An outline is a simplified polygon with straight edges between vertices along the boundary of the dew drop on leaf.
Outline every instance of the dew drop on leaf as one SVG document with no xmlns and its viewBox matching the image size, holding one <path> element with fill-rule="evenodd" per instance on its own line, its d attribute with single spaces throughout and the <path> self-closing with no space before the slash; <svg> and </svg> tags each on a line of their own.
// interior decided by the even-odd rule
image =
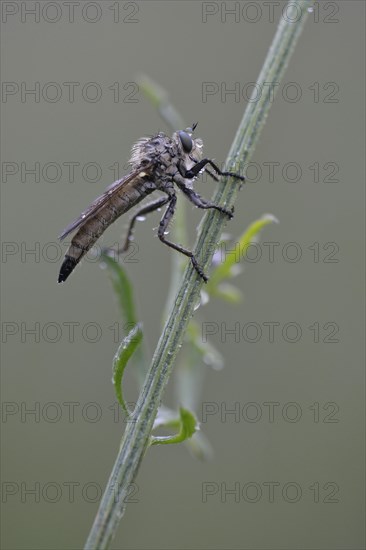
<svg viewBox="0 0 366 550">
<path fill-rule="evenodd" d="M 201 296 L 199 296 L 198 299 L 197 299 L 193 309 L 195 310 L 193 311 L 197 311 L 198 309 L 201 305 Z"/>
</svg>

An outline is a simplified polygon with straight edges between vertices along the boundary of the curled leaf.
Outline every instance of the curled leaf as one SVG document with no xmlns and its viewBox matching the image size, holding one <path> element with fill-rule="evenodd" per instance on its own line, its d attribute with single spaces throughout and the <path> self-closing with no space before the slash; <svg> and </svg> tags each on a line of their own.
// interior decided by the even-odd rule
<svg viewBox="0 0 366 550">
<path fill-rule="evenodd" d="M 192 436 L 199 428 L 199 424 L 194 414 L 188 410 L 180 407 L 180 415 L 179 419 L 172 420 L 166 424 L 159 423 L 159 426 L 168 427 L 178 424 L 179 431 L 176 435 L 168 436 L 152 436 L 150 443 L 151 445 L 166 444 L 171 444 L 180 443 L 192 437 Z"/>
<path fill-rule="evenodd" d="M 206 435 L 201 431 L 195 433 L 193 437 L 187 441 L 186 440 L 186 444 L 191 454 L 196 458 L 202 461 L 209 461 L 213 459 L 214 455 L 214 451 L 211 444 L 208 439 Z"/>
<path fill-rule="evenodd" d="M 141 342 L 143 337 L 142 326 L 139 322 L 121 342 L 113 360 L 113 376 L 112 380 L 115 388 L 117 399 L 128 416 L 131 414 L 123 398 L 122 383 L 123 374 L 129 360 Z"/>
<path fill-rule="evenodd" d="M 113 287 L 118 298 L 122 315 L 125 321 L 132 326 L 136 325 L 137 321 L 133 296 L 132 286 L 125 272 L 118 262 L 109 255 L 108 251 L 103 251 L 101 255 L 101 263 L 107 266 L 112 282 Z"/>
</svg>

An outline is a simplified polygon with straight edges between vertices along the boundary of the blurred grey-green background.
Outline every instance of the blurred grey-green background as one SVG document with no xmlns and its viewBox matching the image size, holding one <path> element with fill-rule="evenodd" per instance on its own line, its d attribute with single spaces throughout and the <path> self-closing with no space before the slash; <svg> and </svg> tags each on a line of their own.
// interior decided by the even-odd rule
<svg viewBox="0 0 366 550">
<path fill-rule="evenodd" d="M 223 162 L 285 5 L 279 2 L 28 2 L 2 2 L 2 329 L 2 432 L 3 548 L 81 548 L 94 518 L 100 489 L 104 487 L 115 458 L 124 424 L 117 420 L 110 365 L 117 346 L 120 317 L 107 273 L 90 260 L 84 261 L 64 286 L 56 283 L 64 245 L 57 245 L 57 234 L 123 171 L 133 142 L 144 135 L 167 129 L 156 111 L 136 87 L 137 74 L 145 73 L 166 89 L 187 122 L 200 121 L 196 134 L 204 139 L 206 155 Z M 215 452 L 213 460 L 205 464 L 191 457 L 184 446 L 150 449 L 112 548 L 131 549 L 303 549 L 364 549 L 364 377 L 363 373 L 364 235 L 364 2 L 316 2 L 278 92 L 247 175 L 249 180 L 238 196 L 235 219 L 225 228 L 234 238 L 263 213 L 273 213 L 281 224 L 267 226 L 243 273 L 234 280 L 246 297 L 238 307 L 214 300 L 199 310 L 199 322 L 211 323 L 211 341 L 225 357 L 225 368 L 217 372 L 207 369 L 198 415 Z M 137 260 L 124 263 L 133 284 L 150 356 L 159 337 L 173 254 L 156 239 L 158 213 L 136 227 Z M 120 241 L 127 223 L 122 218 L 103 236 L 104 245 Z M 187 213 L 192 244 L 202 214 L 188 204 Z M 197 183 L 198 192 L 210 198 L 216 184 Z M 173 380 L 167 389 L 166 404 L 176 406 Z M 130 372 L 127 376 L 128 399 L 137 398 Z M 239 337 L 227 332 L 237 328 Z"/>
</svg>

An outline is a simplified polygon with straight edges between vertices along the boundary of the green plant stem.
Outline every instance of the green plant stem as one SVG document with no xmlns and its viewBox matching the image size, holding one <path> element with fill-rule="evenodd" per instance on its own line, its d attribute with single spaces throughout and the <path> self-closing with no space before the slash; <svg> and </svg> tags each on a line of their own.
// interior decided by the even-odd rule
<svg viewBox="0 0 366 550">
<path fill-rule="evenodd" d="M 131 485 L 136 478 L 141 461 L 149 443 L 155 418 L 177 354 L 181 346 L 187 326 L 199 301 L 202 282 L 190 264 L 186 268 L 182 281 L 154 355 L 131 421 L 127 423 L 120 449 L 87 542 L 85 548 L 103 550 L 111 543 L 124 512 Z M 226 166 L 228 170 L 234 170 L 243 165 L 251 156 L 273 101 L 273 95 L 267 83 L 279 83 L 283 75 L 297 40 L 306 20 L 307 10 L 311 7 L 313 2 L 309 0 L 299 0 L 296 6 L 302 9 L 302 17 L 298 20 L 292 1 L 288 4 L 287 19 L 297 19 L 293 24 L 282 18 L 257 82 L 262 93 L 258 101 L 249 102 L 229 153 Z M 207 212 L 195 249 L 195 253 L 204 269 L 207 270 L 226 220 L 223 216 L 215 212 Z M 234 202 L 239 188 L 234 183 L 226 180 L 219 188 L 214 201 L 229 208 Z"/>
</svg>

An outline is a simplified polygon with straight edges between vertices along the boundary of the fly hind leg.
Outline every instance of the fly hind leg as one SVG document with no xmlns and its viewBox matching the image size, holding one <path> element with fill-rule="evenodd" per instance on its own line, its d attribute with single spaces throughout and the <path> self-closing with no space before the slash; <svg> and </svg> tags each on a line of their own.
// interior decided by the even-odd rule
<svg viewBox="0 0 366 550">
<path fill-rule="evenodd" d="M 129 248 L 132 241 L 133 230 L 137 219 L 139 217 L 152 212 L 156 210 L 165 205 L 169 201 L 169 197 L 162 197 L 158 199 L 147 204 L 136 212 L 130 221 L 129 227 L 127 233 L 123 246 L 119 247 L 115 250 L 110 248 L 103 249 L 103 253 L 104 252 L 116 259 L 119 255 L 126 252 Z"/>
<path fill-rule="evenodd" d="M 177 198 L 176 195 L 172 195 L 169 200 L 170 200 L 168 207 L 159 225 L 158 232 L 158 236 L 161 242 L 190 258 L 192 264 L 194 268 L 200 277 L 207 283 L 208 279 L 203 270 L 200 266 L 192 252 L 186 249 L 180 245 L 173 243 L 165 238 L 165 233 L 170 221 L 174 215 Z"/>
<path fill-rule="evenodd" d="M 137 211 L 131 220 L 127 233 L 124 245 L 118 249 L 119 254 L 127 251 L 129 247 L 132 240 L 133 231 L 136 221 L 139 217 L 149 213 L 151 213 L 160 208 L 169 202 L 170 198 L 168 197 L 162 197 L 158 199 L 149 203 Z"/>
</svg>

